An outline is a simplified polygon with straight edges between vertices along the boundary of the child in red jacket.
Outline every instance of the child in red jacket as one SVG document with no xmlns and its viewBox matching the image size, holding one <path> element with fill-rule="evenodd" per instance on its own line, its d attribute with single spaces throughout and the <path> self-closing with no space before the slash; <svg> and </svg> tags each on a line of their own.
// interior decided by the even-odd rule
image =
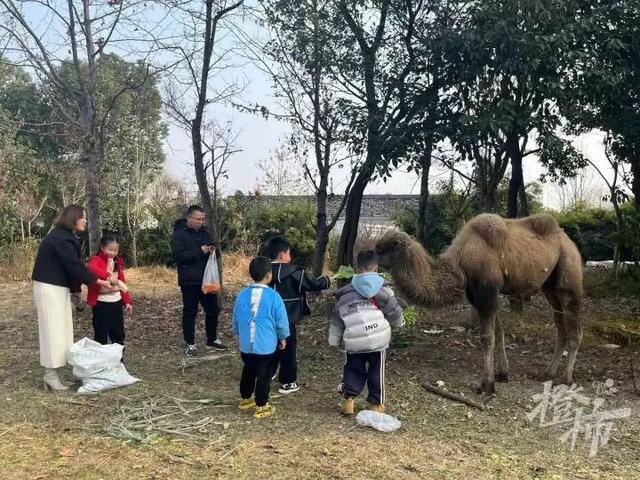
<svg viewBox="0 0 640 480">
<path fill-rule="evenodd" d="M 112 234 L 103 235 L 100 241 L 100 251 L 90 259 L 87 266 L 90 272 L 97 276 L 99 280 L 107 280 L 111 286 L 105 287 L 93 282 L 88 288 L 87 303 L 93 307 L 94 340 L 102 344 L 107 344 L 110 339 L 112 343 L 124 344 L 125 335 L 124 328 L 124 314 L 123 309 L 130 315 L 132 311 L 131 298 L 127 288 L 123 268 L 123 262 L 121 258 L 117 257 L 119 246 L 117 238 Z"/>
</svg>

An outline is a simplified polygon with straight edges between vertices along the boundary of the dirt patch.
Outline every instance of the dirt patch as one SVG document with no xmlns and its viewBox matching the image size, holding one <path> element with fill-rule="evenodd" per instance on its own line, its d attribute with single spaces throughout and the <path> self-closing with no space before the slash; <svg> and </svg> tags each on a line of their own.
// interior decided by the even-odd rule
<svg viewBox="0 0 640 480">
<path fill-rule="evenodd" d="M 631 418 L 617 421 L 608 446 L 594 458 L 588 457 L 588 444 L 581 435 L 573 452 L 559 440 L 567 428 L 545 427 L 526 421 L 533 406 L 532 396 L 543 391 L 541 383 L 534 379 L 550 358 L 553 334 L 550 312 L 537 296 L 520 317 L 504 312 L 511 372 L 510 383 L 497 385 L 497 396 L 488 402 L 488 409 L 481 412 L 427 393 L 419 386 L 423 380 L 444 381 L 446 388 L 477 398 L 472 388 L 481 371 L 480 343 L 470 327 L 470 310 L 463 305 L 433 312 L 421 312 L 417 325 L 394 338 L 386 373 L 389 412 L 402 420 L 403 428 L 390 435 L 356 427 L 354 421 L 339 417 L 340 398 L 336 393 L 344 355 L 326 345 L 328 305 L 314 304 L 315 315 L 301 326 L 299 355 L 301 391 L 291 396 L 272 395 L 278 411 L 274 418 L 258 421 L 236 409 L 238 381 L 241 364 L 237 354 L 181 370 L 180 300 L 174 277 L 159 274 L 148 284 L 149 272 L 129 272 L 136 310 L 133 318 L 127 320 L 126 366 L 142 383 L 95 397 L 43 393 L 37 354 L 37 330 L 29 283 L 4 284 L 0 294 L 0 466 L 4 478 L 257 478 L 443 478 L 640 478 L 637 467 L 640 444 L 640 397 L 634 392 L 628 357 L 638 354 L 622 343 L 619 348 L 605 347 L 612 342 L 587 325 L 621 321 L 633 324 L 633 307 L 617 301 L 588 303 L 585 308 L 587 340 L 577 359 L 576 377 L 587 397 L 595 397 L 602 382 L 614 378 L 616 393 L 606 397 L 606 409 L 631 407 Z M 217 399 L 194 414 L 194 421 L 208 417 L 216 420 L 203 426 L 204 443 L 168 433 L 157 435 L 146 443 L 130 442 L 107 435 L 108 426 L 128 408 L 144 406 L 155 399 L 168 397 L 188 400 Z M 229 315 L 233 297 L 226 292 L 221 320 L 223 339 L 231 341 Z M 89 311 L 75 318 L 76 338 L 91 334 Z M 205 338 L 200 323 L 197 338 Z M 155 295 L 139 295 L 155 289 Z"/>
</svg>

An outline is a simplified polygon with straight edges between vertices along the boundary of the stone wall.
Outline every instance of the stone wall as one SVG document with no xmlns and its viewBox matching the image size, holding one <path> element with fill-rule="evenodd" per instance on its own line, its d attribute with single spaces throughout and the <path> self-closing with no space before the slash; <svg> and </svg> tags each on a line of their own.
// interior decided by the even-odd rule
<svg viewBox="0 0 640 480">
<path fill-rule="evenodd" d="M 398 209 L 406 207 L 417 209 L 419 201 L 419 195 L 365 195 L 363 199 L 361 213 L 361 222 L 366 223 L 387 224 L 391 224 L 395 213 Z M 292 204 L 309 205 L 315 206 L 315 196 L 269 196 L 263 195 L 249 198 L 257 204 L 278 205 L 290 205 Z M 343 197 L 338 195 L 334 195 L 328 199 L 328 213 L 331 217 L 337 210 L 342 202 Z M 340 218 L 344 220 L 344 209 Z"/>
</svg>

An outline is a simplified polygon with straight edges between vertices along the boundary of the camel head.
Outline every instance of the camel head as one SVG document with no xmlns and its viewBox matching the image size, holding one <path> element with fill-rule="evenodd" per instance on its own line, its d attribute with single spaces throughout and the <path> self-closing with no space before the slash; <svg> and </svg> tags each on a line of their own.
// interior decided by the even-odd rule
<svg viewBox="0 0 640 480">
<path fill-rule="evenodd" d="M 405 264 L 407 249 L 411 248 L 416 242 L 407 234 L 403 232 L 395 230 L 388 230 L 376 243 L 375 250 L 378 257 L 378 263 L 380 268 L 384 270 L 391 270 L 395 267 L 399 267 Z"/>
</svg>

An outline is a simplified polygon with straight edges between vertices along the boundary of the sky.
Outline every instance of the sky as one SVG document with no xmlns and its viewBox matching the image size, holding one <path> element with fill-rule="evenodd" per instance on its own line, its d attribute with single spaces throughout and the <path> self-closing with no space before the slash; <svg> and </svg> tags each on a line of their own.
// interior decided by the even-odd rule
<svg viewBox="0 0 640 480">
<path fill-rule="evenodd" d="M 268 157 L 286 139 L 291 126 L 272 117 L 266 119 L 261 116 L 244 113 L 224 105 L 216 105 L 211 110 L 212 116 L 223 122 L 231 122 L 237 134 L 236 146 L 241 150 L 229 163 L 229 177 L 223 186 L 224 194 L 231 194 L 238 190 L 245 192 L 253 192 L 262 174 L 257 163 Z M 184 131 L 172 125 L 165 143 L 168 173 L 182 180 L 195 191 L 195 186 L 190 139 Z M 239 99 L 244 104 L 259 104 L 267 106 L 271 111 L 281 111 L 274 96 L 270 80 L 267 74 L 249 61 L 243 59 L 236 76 L 242 78 L 246 86 Z M 366 194 L 418 194 L 420 187 L 419 179 L 415 172 L 408 173 L 401 168 L 385 181 L 373 181 L 366 189 Z M 602 146 L 602 134 L 596 132 L 583 135 L 573 140 L 574 146 L 596 163 L 606 175 L 610 175 Z M 535 157 L 528 157 L 525 161 L 524 177 L 526 183 L 538 180 L 545 170 Z M 547 183 L 543 188 L 543 203 L 552 208 L 559 208 L 557 185 Z M 346 184 L 346 171 L 339 171 L 334 176 L 333 180 L 336 193 L 340 193 Z M 449 173 L 442 168 L 432 168 L 430 183 L 432 188 L 439 179 L 448 178 Z M 253 22 L 245 19 L 239 26 L 255 36 L 262 34 Z M 603 190 L 605 186 L 600 177 L 592 169 L 587 175 L 592 178 L 593 189 Z M 213 79 L 215 89 L 216 82 L 224 83 L 225 78 Z"/>
<path fill-rule="evenodd" d="M 272 117 L 266 119 L 261 116 L 244 113 L 219 105 L 214 111 L 215 116 L 226 121 L 231 121 L 238 134 L 236 144 L 241 151 L 229 162 L 229 177 L 224 186 L 224 194 L 231 194 L 238 190 L 245 192 L 253 192 L 262 175 L 257 162 L 268 157 L 286 138 L 290 130 L 290 126 Z M 178 127 L 171 125 L 164 147 L 167 159 L 166 170 L 170 175 L 180 179 L 195 192 L 195 179 L 193 169 L 192 153 L 189 136 Z M 415 172 L 408 173 L 401 168 L 385 181 L 372 182 L 366 189 L 366 194 L 419 194 L 420 187 L 419 178 Z M 278 108 L 272 94 L 269 79 L 258 68 L 246 64 L 243 68 L 251 80 L 242 96 L 246 103 L 258 102 L 273 108 Z M 573 140 L 574 146 L 591 159 L 607 174 L 608 169 L 602 146 L 602 133 L 594 132 L 579 137 Z M 526 183 L 537 181 L 546 170 L 533 156 L 525 160 L 524 178 Z M 556 184 L 545 184 L 543 188 L 543 203 L 550 208 L 560 208 Z M 448 171 L 437 167 L 432 170 L 430 183 L 432 187 L 437 180 L 448 178 Z M 595 171 L 589 171 L 593 187 L 601 191 L 606 187 Z M 336 193 L 340 192 L 346 179 L 342 172 L 337 172 L 334 176 L 334 185 Z"/>
<path fill-rule="evenodd" d="M 257 162 L 267 158 L 287 138 L 291 126 L 272 117 L 266 119 L 261 116 L 241 112 L 225 103 L 210 106 L 210 117 L 221 123 L 231 123 L 237 133 L 236 146 L 240 151 L 228 164 L 229 176 L 223 187 L 223 194 L 231 194 L 238 190 L 249 192 L 254 190 L 262 175 Z M 228 81 L 237 81 L 246 87 L 235 100 L 244 104 L 261 104 L 273 111 L 281 111 L 274 97 L 270 80 L 267 74 L 236 50 L 229 62 L 231 66 L 213 77 L 211 87 L 221 89 Z M 171 122 L 169 132 L 164 145 L 167 160 L 166 169 L 169 174 L 181 180 L 192 191 L 196 191 L 189 135 Z M 419 179 L 415 173 L 408 173 L 400 169 L 385 182 L 379 181 L 370 183 L 365 193 L 374 194 L 419 194 Z M 58 45 L 63 36 L 53 26 L 56 18 L 45 8 L 38 4 L 26 4 L 26 15 L 38 28 L 49 45 Z M 601 167 L 604 172 L 608 171 L 601 144 L 602 134 L 592 133 L 576 139 L 574 144 Z M 160 26 L 164 34 L 179 33 L 181 27 L 174 22 L 170 22 L 151 6 L 144 5 L 145 22 Z M 246 14 L 234 20 L 235 26 L 253 38 L 264 37 L 265 32 Z M 525 182 L 537 181 L 544 170 L 534 157 L 525 159 Z M 544 203 L 551 207 L 558 207 L 554 185 L 544 185 Z M 336 193 L 340 193 L 346 184 L 345 169 L 334 174 L 333 182 Z M 223 48 L 231 48 L 236 42 L 230 31 L 222 31 L 218 45 Z M 445 170 L 434 168 L 431 175 L 432 184 L 449 175 Z M 64 47 L 60 45 L 61 58 L 65 56 Z M 118 51 L 118 43 L 113 43 L 116 53 L 125 54 Z M 597 179 L 594 183 L 602 185 L 596 174 L 591 174 Z M 163 61 L 162 54 L 156 54 L 156 58 Z M 254 3 L 248 0 L 247 5 Z"/>
</svg>

